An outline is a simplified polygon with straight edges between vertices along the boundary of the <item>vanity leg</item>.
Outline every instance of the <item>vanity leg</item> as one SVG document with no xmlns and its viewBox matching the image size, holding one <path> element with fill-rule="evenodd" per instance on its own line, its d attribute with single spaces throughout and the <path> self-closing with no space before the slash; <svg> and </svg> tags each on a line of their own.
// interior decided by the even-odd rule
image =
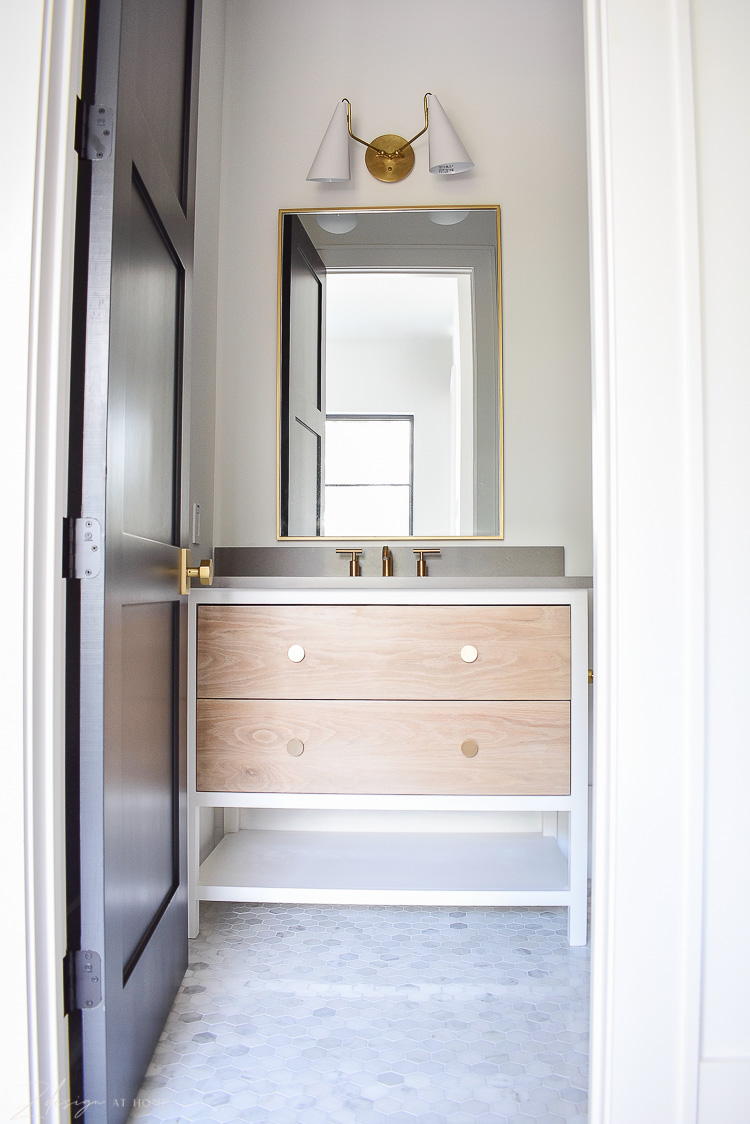
<svg viewBox="0 0 750 1124">
<path fill-rule="evenodd" d="M 587 906 L 585 902 L 575 901 L 572 900 L 568 910 L 568 941 L 571 946 L 585 946 L 587 942 Z"/>
<path fill-rule="evenodd" d="M 188 836 L 188 938 L 193 939 L 199 935 L 199 902 L 197 894 L 197 887 L 198 869 L 200 857 L 200 813 L 197 808 L 193 808 L 190 820 L 192 826 Z"/>
<path fill-rule="evenodd" d="M 588 935 L 588 877 L 587 818 L 585 804 L 576 812 L 571 813 L 569 820 L 569 882 L 571 895 L 568 916 L 568 927 L 569 943 L 573 946 L 586 944 Z"/>
</svg>

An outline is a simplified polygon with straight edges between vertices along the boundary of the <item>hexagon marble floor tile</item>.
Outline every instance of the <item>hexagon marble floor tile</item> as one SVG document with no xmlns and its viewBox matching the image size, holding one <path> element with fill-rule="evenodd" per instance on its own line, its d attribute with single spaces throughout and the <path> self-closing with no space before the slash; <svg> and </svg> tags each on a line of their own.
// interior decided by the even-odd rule
<svg viewBox="0 0 750 1124">
<path fill-rule="evenodd" d="M 565 909 L 366 906 L 325 907 L 224 903 L 203 903 L 200 936 L 191 943 L 189 967 L 131 1115 L 131 1124 L 181 1124 L 189 1122 L 272 1124 L 554 1124 L 587 1119 L 588 949 L 568 947 Z"/>
</svg>

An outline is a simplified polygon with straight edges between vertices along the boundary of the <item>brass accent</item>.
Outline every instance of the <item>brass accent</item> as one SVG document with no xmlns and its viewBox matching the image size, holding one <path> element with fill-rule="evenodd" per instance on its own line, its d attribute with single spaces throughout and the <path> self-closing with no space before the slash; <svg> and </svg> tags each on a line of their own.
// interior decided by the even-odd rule
<svg viewBox="0 0 750 1124">
<path fill-rule="evenodd" d="M 593 669 L 588 669 L 588 685 L 592 685 L 594 681 L 594 674 Z"/>
<path fill-rule="evenodd" d="M 351 138 L 366 147 L 365 162 L 371 174 L 381 182 L 399 182 L 408 176 L 413 169 L 415 158 L 412 146 L 413 142 L 424 134 L 428 127 L 428 92 L 424 97 L 425 126 L 408 141 L 402 136 L 395 134 L 384 134 L 376 138 L 371 142 L 367 142 L 353 133 L 351 125 L 351 104 L 347 98 L 341 99 L 347 104 L 347 122 L 349 134 Z"/>
<path fill-rule="evenodd" d="M 440 554 L 440 549 L 436 548 L 427 549 L 423 548 L 416 548 L 412 550 L 414 554 L 418 555 L 416 572 L 417 576 L 426 577 L 428 574 L 427 564 L 424 558 L 424 555 L 429 554 Z"/>
<path fill-rule="evenodd" d="M 203 559 L 197 567 L 189 567 L 189 550 L 185 548 L 180 549 L 179 573 L 180 595 L 186 595 L 190 592 L 192 578 L 198 578 L 202 586 L 212 586 L 214 572 L 212 559 Z"/>
<path fill-rule="evenodd" d="M 501 265 L 502 261 L 500 207 L 493 205 L 456 203 L 428 206 L 352 207 L 280 209 L 278 214 L 277 261 L 277 401 L 276 490 L 277 501 L 276 540 L 280 542 L 314 542 L 335 540 L 337 536 L 281 535 L 281 340 L 282 277 L 283 269 L 282 250 L 284 217 L 288 214 L 381 214 L 393 212 L 430 212 L 440 210 L 486 210 L 491 208 L 496 211 L 497 243 L 498 346 L 499 409 L 498 428 L 498 445 L 500 490 L 499 535 L 448 535 L 432 536 L 452 542 L 473 541 L 497 542 L 504 539 L 504 460 L 503 391 L 502 278 Z M 412 541 L 419 536 L 393 536 L 398 541 Z M 367 142 L 350 132 L 352 138 L 367 146 Z M 378 536 L 359 536 L 366 541 L 376 540 Z M 419 133 L 411 139 L 410 144 L 423 134 Z"/>
<path fill-rule="evenodd" d="M 478 652 L 476 647 L 472 645 L 464 645 L 460 651 L 460 656 L 463 662 L 468 663 L 472 663 L 476 661 L 478 657 Z"/>
<path fill-rule="evenodd" d="M 393 576 L 393 561 L 392 554 L 388 546 L 384 545 L 382 549 L 382 576 L 385 577 Z"/>
<path fill-rule="evenodd" d="M 299 663 L 303 661 L 306 655 L 304 647 L 299 644 L 294 644 L 289 647 L 287 654 L 290 661 L 294 663 Z"/>
<path fill-rule="evenodd" d="M 351 577 L 360 576 L 360 567 L 359 560 L 357 556 L 363 552 L 361 548 L 354 549 L 346 548 L 336 548 L 336 553 L 347 554 L 351 554 L 349 573 Z"/>
<path fill-rule="evenodd" d="M 478 754 L 478 743 L 473 739 L 467 739 L 461 743 L 461 751 L 464 756 L 468 758 L 472 758 Z"/>
<path fill-rule="evenodd" d="M 304 743 L 299 739 L 294 738 L 287 743 L 287 751 L 292 757 L 300 757 L 304 751 Z"/>
<path fill-rule="evenodd" d="M 394 134 L 385 134 L 376 138 L 367 149 L 365 155 L 365 163 L 368 170 L 377 180 L 387 183 L 399 182 L 407 177 L 414 168 L 415 156 L 412 146 L 402 137 Z"/>
</svg>

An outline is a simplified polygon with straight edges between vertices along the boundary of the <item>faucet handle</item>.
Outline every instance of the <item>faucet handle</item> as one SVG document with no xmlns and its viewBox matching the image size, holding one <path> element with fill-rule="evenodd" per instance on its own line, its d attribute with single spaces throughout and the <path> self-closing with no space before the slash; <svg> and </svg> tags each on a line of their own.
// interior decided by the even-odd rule
<svg viewBox="0 0 750 1124">
<path fill-rule="evenodd" d="M 387 545 L 384 545 L 382 549 L 382 576 L 384 577 L 393 576 L 393 558 L 390 549 Z"/>
<path fill-rule="evenodd" d="M 440 549 L 438 548 L 424 549 L 426 548 L 417 549 L 413 549 L 413 553 L 419 556 L 417 560 L 417 568 L 416 572 L 418 576 L 424 577 L 428 576 L 427 564 L 424 558 L 424 555 L 431 554 L 440 554 Z"/>
<path fill-rule="evenodd" d="M 360 567 L 359 560 L 357 556 L 363 552 L 362 548 L 336 548 L 336 553 L 339 553 L 351 555 L 349 570 L 350 576 L 360 576 Z"/>
</svg>

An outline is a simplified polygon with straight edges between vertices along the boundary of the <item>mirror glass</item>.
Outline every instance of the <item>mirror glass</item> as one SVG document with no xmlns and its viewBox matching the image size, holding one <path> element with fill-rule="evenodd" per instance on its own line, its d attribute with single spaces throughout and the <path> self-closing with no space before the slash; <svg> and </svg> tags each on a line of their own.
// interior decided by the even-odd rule
<svg viewBox="0 0 750 1124">
<path fill-rule="evenodd" d="M 424 208 L 279 212 L 279 538 L 403 538 L 502 537 L 503 507 L 500 243 L 500 216 L 498 207 Z"/>
</svg>

